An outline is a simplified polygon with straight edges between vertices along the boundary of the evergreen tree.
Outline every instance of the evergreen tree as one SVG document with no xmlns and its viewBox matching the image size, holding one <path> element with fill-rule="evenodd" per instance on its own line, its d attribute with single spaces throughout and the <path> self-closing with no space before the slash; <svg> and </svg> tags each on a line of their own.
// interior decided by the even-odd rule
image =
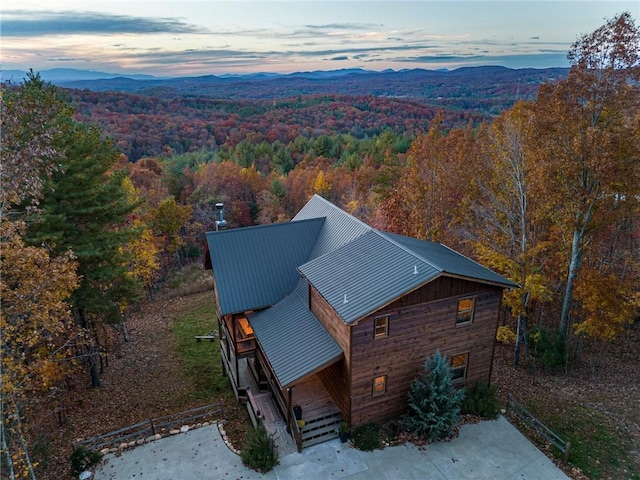
<svg viewBox="0 0 640 480">
<path fill-rule="evenodd" d="M 47 244 L 59 255 L 71 250 L 77 259 L 80 285 L 71 298 L 75 318 L 88 334 L 87 356 L 90 360 L 92 386 L 100 386 L 97 365 L 98 355 L 96 325 L 103 323 L 117 323 L 121 320 L 120 309 L 137 296 L 138 288 L 135 277 L 128 272 L 129 261 L 124 246 L 136 235 L 133 229 L 125 227 L 126 217 L 135 207 L 128 200 L 123 186 L 124 172 L 112 172 L 119 154 L 109 141 L 103 139 L 99 130 L 68 119 L 63 125 L 62 132 L 56 139 L 56 149 L 64 154 L 60 168 L 46 180 L 40 215 L 34 218 L 26 239 L 34 245 Z"/>
<path fill-rule="evenodd" d="M 464 397 L 464 391 L 456 389 L 452 384 L 451 368 L 448 363 L 447 357 L 438 351 L 434 355 L 426 359 L 424 366 L 424 371 L 421 376 L 412 382 L 409 393 L 409 414 L 404 418 L 408 429 L 417 436 L 428 441 L 433 441 L 446 438 L 452 435 L 459 419 L 461 408 L 461 403 Z"/>
<path fill-rule="evenodd" d="M 278 464 L 278 455 L 272 437 L 267 431 L 262 421 L 259 421 L 257 427 L 249 432 L 247 436 L 247 445 L 241 454 L 241 459 L 245 465 L 259 472 L 264 473 L 272 470 L 274 466 Z"/>
</svg>

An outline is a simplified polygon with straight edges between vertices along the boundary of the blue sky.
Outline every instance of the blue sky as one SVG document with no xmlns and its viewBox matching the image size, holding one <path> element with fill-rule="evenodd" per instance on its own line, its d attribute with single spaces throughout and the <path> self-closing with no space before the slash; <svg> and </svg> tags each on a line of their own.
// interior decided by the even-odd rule
<svg viewBox="0 0 640 480">
<path fill-rule="evenodd" d="M 287 72 L 358 67 L 373 70 L 413 68 L 454 68 L 471 65 L 501 65 L 513 68 L 568 66 L 565 54 L 579 35 L 593 31 L 618 13 L 629 11 L 638 24 L 640 1 L 425 1 L 272 1 L 267 2 L 194 0 L 176 1 L 154 0 L 108 0 L 99 3 L 80 0 L 16 1 L 6 0 L 3 4 L 1 23 L 1 57 L 3 70 L 32 68 L 37 71 L 56 67 L 95 70 L 124 74 L 143 73 L 165 76 L 260 72 Z"/>
</svg>

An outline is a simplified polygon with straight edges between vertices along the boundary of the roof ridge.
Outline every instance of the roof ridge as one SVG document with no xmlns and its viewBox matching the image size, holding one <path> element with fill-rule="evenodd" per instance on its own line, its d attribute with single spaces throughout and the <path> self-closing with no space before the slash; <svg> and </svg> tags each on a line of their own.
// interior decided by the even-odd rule
<svg viewBox="0 0 640 480">
<path fill-rule="evenodd" d="M 356 222 L 364 227 L 369 230 L 377 230 L 373 227 L 372 227 L 356 217 L 347 212 L 318 194 L 314 194 L 312 198 L 316 198 L 320 200 L 326 204 L 333 209 L 349 217 Z"/>
<path fill-rule="evenodd" d="M 265 229 L 271 227 L 279 227 L 282 225 L 295 223 L 290 221 L 284 221 L 282 222 L 278 222 L 266 224 L 250 225 L 242 227 L 236 228 L 230 228 L 222 229 L 218 231 L 209 231 L 204 234 L 216 233 L 217 234 L 231 233 L 236 233 L 241 230 L 252 229 Z M 312 218 L 302 219 L 296 222 L 302 222 L 325 221 L 327 217 L 314 217 Z"/>
<path fill-rule="evenodd" d="M 422 256 L 411 249 L 401 244 L 389 236 L 388 232 L 383 232 L 376 229 L 372 229 L 386 240 L 390 242 L 412 256 L 420 260 L 435 269 L 441 272 L 445 272 L 445 270 Z M 420 240 L 421 242 L 426 240 Z M 393 235 L 398 235 L 397 233 Z M 435 241 L 431 243 L 436 243 Z"/>
</svg>

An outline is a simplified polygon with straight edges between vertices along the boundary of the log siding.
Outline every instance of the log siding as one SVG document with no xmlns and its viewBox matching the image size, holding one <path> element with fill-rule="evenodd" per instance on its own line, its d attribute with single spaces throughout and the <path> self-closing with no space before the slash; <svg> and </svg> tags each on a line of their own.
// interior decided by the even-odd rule
<svg viewBox="0 0 640 480">
<path fill-rule="evenodd" d="M 355 426 L 370 422 L 381 422 L 405 413 L 407 406 L 407 395 L 411 383 L 422 371 L 426 357 L 438 350 L 449 357 L 468 352 L 468 361 L 465 381 L 459 384 L 472 384 L 479 381 L 489 382 L 502 289 L 476 283 L 441 277 L 443 281 L 429 284 L 362 320 L 352 327 L 351 372 L 352 383 L 351 422 Z M 475 308 L 473 322 L 456 326 L 458 300 L 470 296 L 475 297 Z M 375 318 L 381 315 L 389 315 L 389 337 L 374 339 Z M 371 395 L 374 378 L 382 375 L 387 375 L 386 393 L 376 396 Z M 453 294 L 447 298 L 435 299 L 438 295 Z M 412 300 L 428 300 L 412 305 Z"/>
<path fill-rule="evenodd" d="M 351 329 L 320 294 L 316 289 L 310 286 L 309 295 L 309 303 L 310 309 L 344 352 L 344 359 L 319 372 L 318 375 L 333 401 L 337 405 L 346 421 L 351 421 L 351 377 L 350 373 L 351 357 Z"/>
</svg>

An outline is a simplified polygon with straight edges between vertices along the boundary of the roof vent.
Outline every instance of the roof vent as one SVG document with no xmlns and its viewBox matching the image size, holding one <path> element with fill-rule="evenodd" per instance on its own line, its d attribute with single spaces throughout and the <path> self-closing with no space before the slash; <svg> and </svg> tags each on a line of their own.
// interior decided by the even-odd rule
<svg viewBox="0 0 640 480">
<path fill-rule="evenodd" d="M 414 269 L 413 274 L 415 275 L 419 273 L 417 265 L 414 265 Z"/>
<path fill-rule="evenodd" d="M 216 231 L 217 231 L 226 227 L 227 223 L 223 216 L 223 210 L 224 206 L 222 202 L 219 202 L 215 204 L 215 208 L 217 209 L 217 220 L 215 221 Z"/>
<path fill-rule="evenodd" d="M 347 294 L 344 294 L 343 304 L 347 304 L 348 303 Z"/>
</svg>

